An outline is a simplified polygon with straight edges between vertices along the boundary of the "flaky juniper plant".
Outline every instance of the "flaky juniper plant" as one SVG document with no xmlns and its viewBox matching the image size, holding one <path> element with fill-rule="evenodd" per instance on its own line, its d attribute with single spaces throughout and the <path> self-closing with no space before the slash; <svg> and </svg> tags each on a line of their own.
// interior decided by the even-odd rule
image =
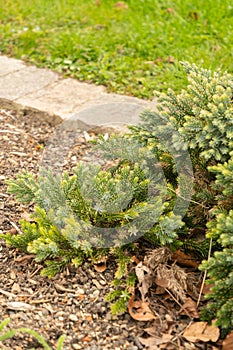
<svg viewBox="0 0 233 350">
<path fill-rule="evenodd" d="M 163 117 L 168 119 L 173 126 L 187 142 L 193 165 L 195 180 L 194 191 L 188 212 L 183 220 L 186 224 L 190 233 L 203 231 L 207 234 L 204 243 L 209 239 L 213 239 L 213 247 L 215 251 L 209 260 L 202 263 L 201 269 L 207 269 L 208 275 L 208 283 L 214 283 L 210 293 L 207 297 L 209 301 L 206 308 L 203 312 L 203 317 L 208 320 L 217 319 L 216 323 L 225 331 L 233 328 L 233 249 L 233 193 L 232 189 L 233 171 L 233 77 L 227 73 L 213 72 L 203 69 L 199 69 L 194 65 L 182 64 L 188 75 L 189 86 L 178 95 L 171 90 L 166 94 L 159 94 L 159 112 Z M 155 150 L 158 144 L 157 131 L 157 126 L 154 120 L 156 113 L 147 112 L 142 115 L 142 126 L 132 128 L 134 137 L 139 138 Z M 165 152 L 162 152 L 160 158 L 164 164 L 165 172 L 168 167 L 170 180 L 175 176 Z M 199 245 L 199 249 L 203 251 L 203 245 Z M 187 244 L 183 241 L 183 248 Z"/>
<path fill-rule="evenodd" d="M 2 236 L 10 245 L 35 254 L 36 261 L 44 261 L 47 265 L 41 273 L 52 276 L 70 263 L 77 267 L 86 258 L 93 260 L 98 259 L 100 255 L 113 254 L 117 257 L 118 267 L 114 284 L 116 290 L 109 296 L 109 300 L 117 300 L 112 309 L 115 313 L 124 311 L 135 281 L 130 258 L 135 247 L 132 242 L 141 236 L 155 246 L 166 245 L 173 249 L 180 248 L 204 260 L 207 256 L 210 240 L 214 241 L 210 261 L 203 261 L 201 268 L 207 269 L 209 282 L 214 284 L 208 297 L 210 299 L 203 314 L 208 320 L 215 319 L 225 332 L 233 327 L 233 310 L 232 306 L 233 292 L 233 260 L 232 256 L 233 212 L 232 172 L 233 166 L 233 78 L 230 74 L 201 69 L 187 63 L 181 63 L 188 76 L 189 85 L 180 94 L 176 94 L 170 89 L 167 94 L 158 94 L 158 111 L 145 111 L 141 116 L 141 124 L 130 128 L 130 133 L 121 137 L 112 136 L 108 142 L 100 137 L 99 146 L 106 157 L 115 158 L 116 164 L 104 170 L 95 166 L 84 167 L 80 163 L 71 176 L 65 173 L 61 176 L 54 177 L 51 172 L 40 174 L 37 179 L 26 173 L 19 174 L 17 179 L 8 181 L 8 190 L 24 203 L 34 202 L 35 208 L 33 216 L 34 222 L 21 221 L 23 234 L 14 236 L 9 234 Z M 192 175 L 183 155 L 186 151 L 191 156 L 193 171 Z M 134 153 L 134 141 L 139 145 Z M 133 158 L 127 157 L 130 152 Z"/>
</svg>

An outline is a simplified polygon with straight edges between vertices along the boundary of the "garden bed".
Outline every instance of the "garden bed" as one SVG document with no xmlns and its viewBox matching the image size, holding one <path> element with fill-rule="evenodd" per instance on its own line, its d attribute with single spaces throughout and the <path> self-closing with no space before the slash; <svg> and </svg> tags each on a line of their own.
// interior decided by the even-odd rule
<svg viewBox="0 0 233 350">
<path fill-rule="evenodd" d="M 8 247 L 1 240 L 0 251 L 0 296 L 1 320 L 10 317 L 10 328 L 27 327 L 36 331 L 43 335 L 50 345 L 55 348 L 56 341 L 62 333 L 67 335 L 64 345 L 64 350 L 81 349 L 99 350 L 106 349 L 126 349 L 131 350 L 144 349 L 202 349 L 208 350 L 221 349 L 221 340 L 217 343 L 207 342 L 189 342 L 183 336 L 183 332 L 193 319 L 180 311 L 180 306 L 166 293 L 161 293 L 154 287 L 149 290 L 148 299 L 150 307 L 156 316 L 152 321 L 136 321 L 128 313 L 120 316 L 113 316 L 110 311 L 109 305 L 105 300 L 105 296 L 112 288 L 110 283 L 113 279 L 116 266 L 114 259 L 108 259 L 106 271 L 100 272 L 87 262 L 79 268 L 67 267 L 65 271 L 50 279 L 40 276 L 40 272 L 43 266 L 35 262 L 32 255 L 26 255 L 21 252 Z M 0 169 L 0 233 L 20 234 L 19 219 L 24 218 L 29 219 L 30 208 L 16 203 L 13 197 L 7 193 L 6 180 L 13 177 L 23 169 L 37 174 L 39 169 L 41 156 L 45 145 L 56 126 L 47 121 L 37 118 L 33 115 L 1 110 L 0 115 L 1 132 Z M 81 131 L 78 134 L 77 143 L 69 154 L 65 167 L 69 170 L 82 158 L 87 159 L 90 147 Z M 0 345 L 7 349 L 41 349 L 39 343 L 30 336 L 20 334 Z M 202 276 L 195 267 L 187 267 L 183 269 L 194 276 L 196 281 L 201 282 Z M 137 259 L 142 258 L 149 250 L 145 242 L 141 247 Z M 150 347 L 143 344 L 142 338 L 146 339 Z"/>
</svg>

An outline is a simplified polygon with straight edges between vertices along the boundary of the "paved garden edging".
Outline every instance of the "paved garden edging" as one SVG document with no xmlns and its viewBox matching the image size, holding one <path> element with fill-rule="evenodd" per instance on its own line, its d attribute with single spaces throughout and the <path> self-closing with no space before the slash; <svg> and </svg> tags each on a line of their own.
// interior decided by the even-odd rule
<svg viewBox="0 0 233 350">
<path fill-rule="evenodd" d="M 89 126 L 110 126 L 117 127 L 121 125 L 136 124 L 139 120 L 139 114 L 145 109 L 155 107 L 155 101 L 146 101 L 133 97 L 109 93 L 106 91 L 105 87 L 78 81 L 70 78 L 63 78 L 60 74 L 50 70 L 29 65 L 20 60 L 15 59 L 0 55 L 0 108 L 11 108 L 26 111 L 30 110 L 41 115 L 45 118 L 49 117 L 55 123 L 60 119 L 74 118 Z"/>
</svg>

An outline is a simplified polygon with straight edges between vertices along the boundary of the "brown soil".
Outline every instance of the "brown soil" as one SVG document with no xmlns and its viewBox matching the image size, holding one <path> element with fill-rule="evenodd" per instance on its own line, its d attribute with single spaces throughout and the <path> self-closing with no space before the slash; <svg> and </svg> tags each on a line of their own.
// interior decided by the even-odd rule
<svg viewBox="0 0 233 350">
<path fill-rule="evenodd" d="M 77 269 L 68 266 L 64 272 L 51 279 L 41 276 L 40 272 L 43 266 L 35 262 L 32 255 L 26 255 L 19 251 L 6 246 L 3 239 L 0 243 L 0 305 L 1 315 L 0 322 L 7 317 L 11 319 L 9 326 L 14 328 L 25 327 L 35 330 L 44 336 L 51 348 L 55 349 L 57 339 L 62 334 L 67 334 L 63 350 L 82 349 L 96 350 L 113 349 L 119 350 L 156 349 L 191 349 L 221 349 L 221 342 L 191 342 L 183 337 L 183 333 L 193 318 L 179 312 L 181 305 L 163 290 L 160 294 L 155 287 L 151 288 L 148 295 L 149 306 L 156 316 L 154 320 L 148 321 L 138 321 L 134 319 L 127 313 L 120 316 L 111 316 L 109 305 L 105 300 L 105 296 L 112 288 L 110 283 L 114 276 L 116 264 L 111 258 L 104 273 L 97 272 L 93 266 L 88 263 Z M 31 209 L 23 205 L 18 204 L 12 196 L 7 193 L 6 181 L 24 169 L 34 173 L 38 173 L 40 162 L 46 143 L 57 127 L 48 121 L 29 113 L 24 114 L 0 110 L 0 138 L 1 142 L 0 157 L 0 233 L 20 234 L 20 228 L 19 219 L 27 217 Z M 42 349 L 40 344 L 31 336 L 24 334 L 20 334 L 0 343 L 2 349 Z M 88 158 L 86 152 L 90 149 L 81 130 L 77 135 L 77 141 L 72 150 L 68 155 L 67 162 L 61 165 L 69 169 L 79 160 Z M 199 282 L 202 276 L 193 268 L 188 268 L 189 273 L 198 275 Z M 148 340 L 148 347 L 140 341 L 141 337 Z M 142 249 L 141 254 L 149 249 L 145 245 Z M 169 341 L 165 340 L 161 343 L 161 338 L 166 339 L 169 334 Z"/>
</svg>

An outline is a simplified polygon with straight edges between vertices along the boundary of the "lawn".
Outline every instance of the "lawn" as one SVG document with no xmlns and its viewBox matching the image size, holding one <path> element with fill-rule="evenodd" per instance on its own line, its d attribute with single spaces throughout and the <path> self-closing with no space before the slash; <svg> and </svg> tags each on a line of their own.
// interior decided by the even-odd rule
<svg viewBox="0 0 233 350">
<path fill-rule="evenodd" d="M 174 1 L 158 0 L 129 0 L 122 2 L 111 0 L 0 0 L 0 52 L 35 64 L 39 66 L 51 68 L 64 74 L 82 80 L 103 84 L 111 91 L 146 98 L 152 98 L 155 90 L 166 91 L 170 87 L 178 92 L 186 83 L 185 77 L 178 61 L 189 61 L 206 68 L 226 70 L 233 74 L 232 58 L 233 54 L 233 6 L 231 0 L 204 0 L 186 1 L 178 0 Z"/>
</svg>

